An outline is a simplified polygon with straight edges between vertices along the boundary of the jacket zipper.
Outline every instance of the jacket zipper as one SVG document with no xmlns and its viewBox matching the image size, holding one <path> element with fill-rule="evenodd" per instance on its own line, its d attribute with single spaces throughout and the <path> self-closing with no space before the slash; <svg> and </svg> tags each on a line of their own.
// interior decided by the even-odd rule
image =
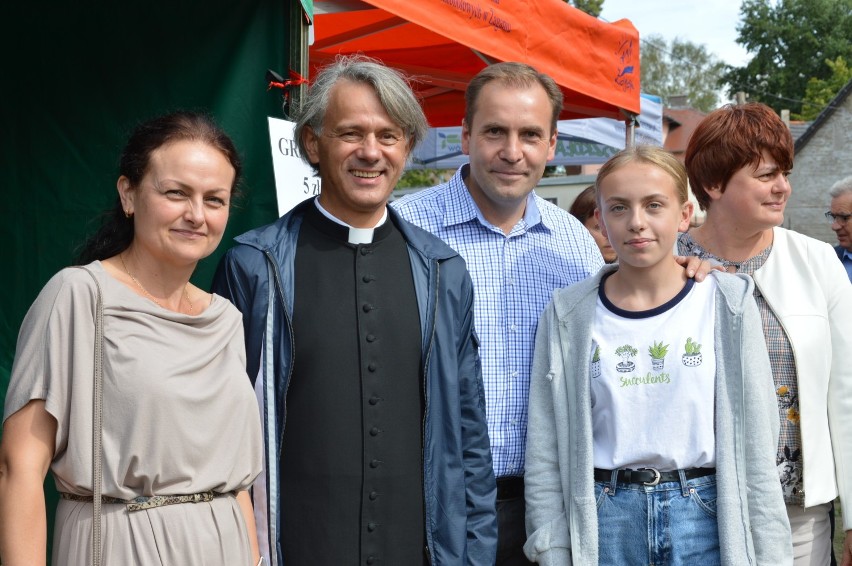
<svg viewBox="0 0 852 566">
<path fill-rule="evenodd" d="M 284 298 L 283 289 L 280 280 L 278 267 L 268 250 L 263 251 L 271 265 L 275 284 L 282 309 L 287 326 L 290 344 L 290 359 L 291 361 L 285 384 L 281 421 L 281 433 L 278 445 L 278 454 L 279 462 L 281 457 L 283 448 L 283 435 L 286 422 L 287 404 L 287 394 L 292 373 L 294 359 L 295 355 L 293 331 L 291 322 Z"/>
<path fill-rule="evenodd" d="M 429 528 L 427 506 L 426 485 L 425 481 L 426 467 L 425 458 L 427 417 L 429 408 L 428 385 L 428 370 L 435 334 L 437 302 L 439 293 L 440 271 L 440 263 L 434 260 L 435 272 L 435 276 L 434 295 L 430 313 L 426 313 L 430 316 L 431 328 L 429 334 L 429 342 L 423 369 L 424 409 L 423 424 L 421 432 L 421 463 L 423 476 L 424 512 L 424 527 Z M 431 553 L 429 546 L 429 537 L 427 536 L 425 552 L 428 564 L 433 565 Z"/>
<path fill-rule="evenodd" d="M 295 353 L 294 348 L 294 341 L 291 322 L 284 299 L 283 290 L 280 281 L 278 267 L 271 254 L 268 250 L 262 250 L 272 270 L 275 287 L 282 307 L 282 309 L 289 333 L 291 353 L 291 362 L 287 377 L 284 393 L 284 401 L 282 409 L 281 422 L 281 434 L 278 439 L 277 454 L 277 458 L 280 466 L 281 458 L 283 447 L 283 435 L 286 418 L 286 396 L 292 372 L 292 361 Z M 273 565 L 277 564 L 278 540 L 270 540 L 270 557 Z M 268 483 L 279 482 L 279 478 L 267 478 Z M 270 517 L 266 519 L 271 523 L 280 517 Z M 267 431 L 271 438 L 274 438 L 275 430 Z M 270 340 L 273 344 L 273 352 L 269 352 L 268 355 L 275 356 L 274 347 L 274 340 Z M 272 376 L 264 376 L 275 380 L 274 371 Z M 274 404 L 278 401 L 274 398 L 270 401 Z M 276 525 L 275 530 L 279 531 Z M 280 498 L 280 488 L 278 495 Z M 273 393 L 275 388 L 273 384 Z M 274 312 L 274 304 L 272 307 Z"/>
</svg>

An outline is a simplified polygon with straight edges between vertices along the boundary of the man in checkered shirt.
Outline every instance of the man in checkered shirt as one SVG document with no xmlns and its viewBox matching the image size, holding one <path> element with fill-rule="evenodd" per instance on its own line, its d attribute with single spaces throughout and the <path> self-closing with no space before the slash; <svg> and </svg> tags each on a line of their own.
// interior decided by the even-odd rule
<svg viewBox="0 0 852 566">
<path fill-rule="evenodd" d="M 537 322 L 555 289 L 568 286 L 597 272 L 604 263 L 597 245 L 585 227 L 569 213 L 537 196 L 533 190 L 543 176 L 546 163 L 554 157 L 557 138 L 557 121 L 563 105 L 562 93 L 552 78 L 522 63 L 501 63 L 487 67 L 471 80 L 466 92 L 466 110 L 462 130 L 462 151 L 469 156 L 469 164 L 461 166 L 449 182 L 406 196 L 391 204 L 404 218 L 440 237 L 463 256 L 473 280 L 475 295 L 475 323 L 479 337 L 489 434 L 498 492 L 498 566 L 529 564 L 522 551 L 526 537 L 523 481 L 529 383 Z M 697 280 L 710 268 L 693 259 L 687 272 L 700 271 Z"/>
<path fill-rule="evenodd" d="M 405 197 L 392 204 L 406 219 L 440 237 L 464 257 L 473 280 L 475 292 L 475 322 L 479 336 L 493 464 L 498 485 L 498 565 L 528 564 L 522 548 L 525 541 L 523 481 L 529 383 L 536 325 L 554 289 L 570 285 L 596 272 L 604 263 L 595 242 L 581 223 L 567 212 L 537 196 L 533 190 L 541 178 L 547 161 L 554 157 L 557 135 L 556 122 L 562 108 L 562 92 L 552 79 L 521 63 L 503 63 L 487 67 L 470 82 L 466 95 L 467 109 L 462 132 L 462 147 L 471 164 L 462 166 L 449 182 Z"/>
</svg>

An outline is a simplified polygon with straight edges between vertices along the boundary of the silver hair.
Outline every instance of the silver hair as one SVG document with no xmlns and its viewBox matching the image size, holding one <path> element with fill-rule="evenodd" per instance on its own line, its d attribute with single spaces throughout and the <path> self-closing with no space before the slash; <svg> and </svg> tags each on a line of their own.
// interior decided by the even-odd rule
<svg viewBox="0 0 852 566">
<path fill-rule="evenodd" d="M 829 194 L 831 198 L 835 198 L 847 193 L 852 193 L 852 176 L 849 176 L 837 182 L 829 189 Z"/>
<path fill-rule="evenodd" d="M 374 89 L 381 103 L 391 120 L 403 129 L 407 140 L 409 156 L 414 148 L 426 135 L 428 128 L 428 123 L 424 113 L 405 76 L 397 70 L 388 67 L 377 60 L 363 55 L 336 56 L 334 62 L 322 68 L 313 81 L 298 113 L 295 131 L 295 138 L 303 160 L 308 161 L 303 135 L 306 127 L 310 127 L 317 136 L 321 135 L 323 122 L 328 108 L 331 90 L 338 81 L 343 79 L 356 83 L 368 84 Z M 318 170 L 318 164 L 311 164 L 314 168 Z"/>
</svg>

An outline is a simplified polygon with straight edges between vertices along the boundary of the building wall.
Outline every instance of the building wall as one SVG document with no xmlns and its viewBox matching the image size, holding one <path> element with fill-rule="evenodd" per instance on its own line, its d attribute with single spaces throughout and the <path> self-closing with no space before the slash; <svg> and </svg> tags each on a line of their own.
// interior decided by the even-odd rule
<svg viewBox="0 0 852 566">
<path fill-rule="evenodd" d="M 852 96 L 847 96 L 824 124 L 796 155 L 794 161 L 794 169 L 790 177 L 793 191 L 787 206 L 784 226 L 833 245 L 837 243 L 836 238 L 824 216 L 829 207 L 830 199 L 827 192 L 835 182 L 852 174 Z"/>
<path fill-rule="evenodd" d="M 535 190 L 536 194 L 541 197 L 549 200 L 561 208 L 567 211 L 577 196 L 581 192 L 588 186 L 594 184 L 596 175 L 573 175 L 575 176 L 551 177 L 545 177 L 540 181 Z"/>
</svg>

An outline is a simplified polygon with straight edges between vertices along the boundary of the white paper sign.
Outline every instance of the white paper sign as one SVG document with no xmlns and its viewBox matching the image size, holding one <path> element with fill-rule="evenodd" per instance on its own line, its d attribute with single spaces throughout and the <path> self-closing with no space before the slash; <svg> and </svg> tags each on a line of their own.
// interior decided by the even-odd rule
<svg viewBox="0 0 852 566">
<path fill-rule="evenodd" d="M 268 120 L 279 217 L 283 215 L 305 199 L 318 195 L 320 191 L 320 178 L 316 177 L 312 168 L 301 159 L 294 135 L 295 122 L 269 117 Z"/>
</svg>

